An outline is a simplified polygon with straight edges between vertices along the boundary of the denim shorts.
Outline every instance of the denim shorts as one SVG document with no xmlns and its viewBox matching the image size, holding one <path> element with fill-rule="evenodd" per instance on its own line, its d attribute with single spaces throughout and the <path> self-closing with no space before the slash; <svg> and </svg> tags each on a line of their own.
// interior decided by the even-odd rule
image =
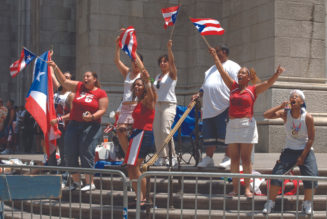
<svg viewBox="0 0 327 219">
<path fill-rule="evenodd" d="M 153 132 L 151 131 L 146 131 L 145 129 L 144 133 L 140 149 L 139 153 L 138 158 L 143 159 L 150 153 L 151 153 L 155 152 L 154 141 Z M 131 136 L 133 136 L 138 132 L 141 130 L 136 129 L 132 131 Z"/>
<path fill-rule="evenodd" d="M 93 168 L 94 166 L 95 147 L 102 142 L 102 131 L 101 124 L 96 122 L 85 122 L 71 121 L 68 125 L 65 132 L 64 141 L 64 154 L 65 162 L 66 166 L 71 167 L 79 167 L 78 158 L 79 156 L 81 161 L 81 166 L 85 168 Z"/>
<path fill-rule="evenodd" d="M 282 175 L 286 172 L 296 164 L 297 160 L 302 153 L 303 150 L 297 150 L 285 149 L 281 154 L 279 159 L 273 169 L 272 174 L 278 175 Z M 306 176 L 318 176 L 318 170 L 315 156 L 313 150 L 310 150 L 305 160 L 303 165 L 299 166 L 301 175 Z M 282 186 L 282 180 L 276 179 L 272 179 L 271 182 L 272 185 Z M 304 188 L 307 189 L 311 189 L 312 187 L 312 181 L 303 181 Z M 317 181 L 313 181 L 313 188 L 317 188 L 318 184 Z"/>
<path fill-rule="evenodd" d="M 216 116 L 211 118 L 203 119 L 203 125 L 202 132 L 204 145 L 205 147 L 218 145 L 225 146 L 226 146 L 225 142 L 226 130 L 226 125 L 228 121 L 228 107 L 225 111 L 220 114 Z"/>
</svg>

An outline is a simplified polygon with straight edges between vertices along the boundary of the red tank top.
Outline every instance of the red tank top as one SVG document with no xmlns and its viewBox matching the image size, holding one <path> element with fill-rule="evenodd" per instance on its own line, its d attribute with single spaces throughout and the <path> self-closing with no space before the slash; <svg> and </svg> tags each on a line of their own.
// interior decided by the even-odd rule
<svg viewBox="0 0 327 219">
<path fill-rule="evenodd" d="M 152 131 L 152 126 L 154 119 L 155 114 L 155 110 L 153 109 L 151 110 L 147 108 L 140 102 L 139 102 L 135 108 L 132 114 L 132 116 L 134 120 L 133 128 L 138 129 L 140 129 L 148 131 Z"/>
<path fill-rule="evenodd" d="M 99 99 L 104 98 L 102 97 L 107 97 L 107 95 L 105 91 L 99 88 L 91 91 L 85 88 L 84 84 L 81 82 L 79 82 L 76 89 L 76 94 L 74 99 L 72 103 L 72 109 L 70 113 L 70 119 L 73 120 L 82 122 L 83 121 L 82 116 L 84 112 L 88 111 L 92 114 L 96 112 L 99 108 Z M 99 119 L 95 122 L 101 122 L 101 119 Z"/>
<path fill-rule="evenodd" d="M 235 81 L 234 80 L 230 93 L 230 101 L 229 116 L 235 118 L 240 118 L 249 117 L 249 118 L 253 117 L 253 109 L 254 103 L 256 99 L 255 86 L 249 86 L 245 88 L 242 93 L 237 82 Z"/>
</svg>

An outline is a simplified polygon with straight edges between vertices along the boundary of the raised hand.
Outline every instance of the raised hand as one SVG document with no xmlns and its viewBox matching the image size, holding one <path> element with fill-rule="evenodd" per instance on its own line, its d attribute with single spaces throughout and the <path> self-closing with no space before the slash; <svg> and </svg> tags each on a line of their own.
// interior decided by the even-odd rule
<svg viewBox="0 0 327 219">
<path fill-rule="evenodd" d="M 277 68 L 276 73 L 278 75 L 282 74 L 285 70 L 285 68 L 284 68 L 279 65 Z"/>
</svg>

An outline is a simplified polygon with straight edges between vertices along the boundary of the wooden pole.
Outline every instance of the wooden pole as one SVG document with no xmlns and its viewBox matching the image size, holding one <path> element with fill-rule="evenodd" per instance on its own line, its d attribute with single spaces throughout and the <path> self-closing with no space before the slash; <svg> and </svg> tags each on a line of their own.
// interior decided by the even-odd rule
<svg viewBox="0 0 327 219">
<path fill-rule="evenodd" d="M 205 37 L 206 36 L 201 35 L 201 36 L 208 47 L 209 49 L 212 48 L 209 43 Z"/>
</svg>

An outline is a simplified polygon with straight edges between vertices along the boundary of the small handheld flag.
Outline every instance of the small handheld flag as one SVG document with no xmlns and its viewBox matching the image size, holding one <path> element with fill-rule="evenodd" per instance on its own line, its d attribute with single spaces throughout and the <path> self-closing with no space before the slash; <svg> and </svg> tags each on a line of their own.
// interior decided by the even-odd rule
<svg viewBox="0 0 327 219">
<path fill-rule="evenodd" d="M 22 71 L 25 67 L 25 66 L 29 64 L 36 56 L 31 52 L 25 48 L 23 48 L 21 52 L 21 56 L 19 60 L 15 61 L 14 63 L 10 65 L 10 74 L 13 79 L 20 71 Z"/>
<path fill-rule="evenodd" d="M 194 18 L 190 18 L 190 19 L 193 24 L 201 34 L 202 35 L 220 35 L 224 34 L 224 29 L 223 29 L 218 21 L 214 19 L 208 18 L 202 18 L 198 19 Z"/>
<path fill-rule="evenodd" d="M 162 14 L 165 22 L 164 27 L 166 30 L 168 26 L 173 26 L 176 20 L 179 10 L 179 6 L 172 6 L 174 7 L 165 8 L 161 9 Z"/>
<path fill-rule="evenodd" d="M 119 43 L 120 48 L 133 60 L 135 60 L 136 56 L 137 43 L 135 31 L 134 27 L 130 26 L 123 31 L 120 36 Z"/>
</svg>

